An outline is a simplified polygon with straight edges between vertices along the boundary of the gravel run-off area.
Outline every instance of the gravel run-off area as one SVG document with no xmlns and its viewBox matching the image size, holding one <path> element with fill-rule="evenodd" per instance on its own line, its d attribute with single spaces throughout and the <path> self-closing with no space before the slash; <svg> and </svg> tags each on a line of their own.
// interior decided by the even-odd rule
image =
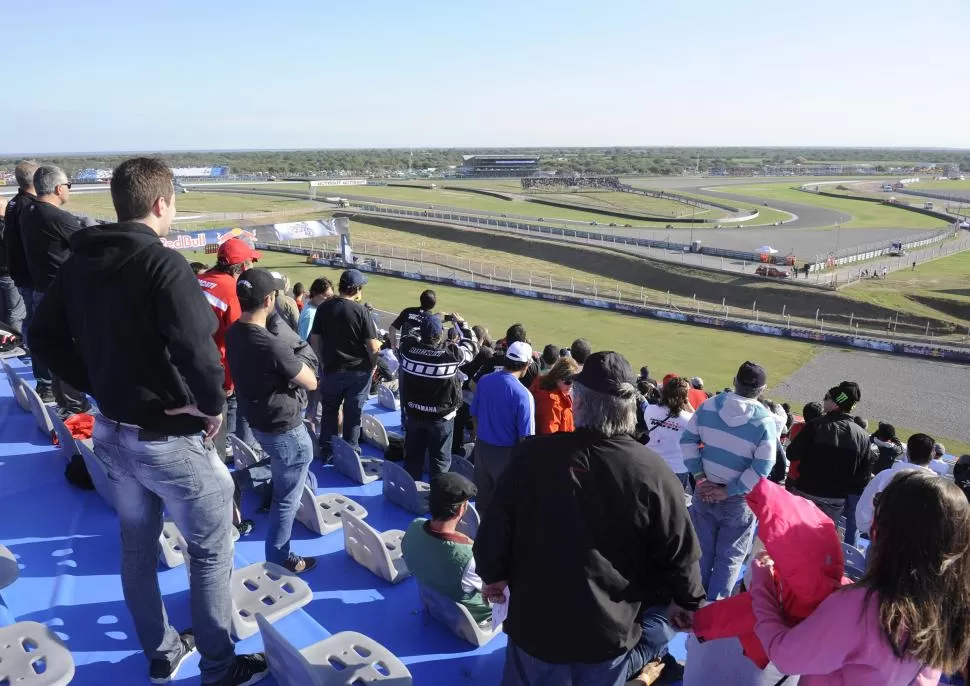
<svg viewBox="0 0 970 686">
<path fill-rule="evenodd" d="M 944 362 L 857 351 L 821 350 L 813 359 L 788 378 L 775 385 L 769 378 L 770 397 L 787 400 L 793 404 L 793 411 L 799 411 L 804 403 L 814 400 L 821 401 L 826 391 L 843 380 L 855 381 L 861 386 L 862 398 L 853 413 L 870 419 L 870 430 L 874 430 L 875 421 L 887 421 L 897 426 L 970 443 L 969 401 L 967 393 L 970 388 L 970 367 Z"/>
</svg>

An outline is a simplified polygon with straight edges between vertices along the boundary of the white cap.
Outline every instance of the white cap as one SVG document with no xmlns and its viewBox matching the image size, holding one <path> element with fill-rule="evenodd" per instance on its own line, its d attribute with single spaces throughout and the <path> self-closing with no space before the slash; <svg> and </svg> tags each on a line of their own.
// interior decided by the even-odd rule
<svg viewBox="0 0 970 686">
<path fill-rule="evenodd" d="M 703 387 L 703 381 L 701 377 L 695 377 L 690 378 L 690 384 L 694 389 L 699 389 Z"/>
<path fill-rule="evenodd" d="M 529 344 L 524 342 L 513 342 L 508 348 L 506 354 L 506 358 L 515 362 L 529 362 L 532 360 L 533 350 Z"/>
<path fill-rule="evenodd" d="M 937 442 L 934 445 L 934 453 L 941 455 L 946 455 L 946 450 L 943 444 Z"/>
</svg>

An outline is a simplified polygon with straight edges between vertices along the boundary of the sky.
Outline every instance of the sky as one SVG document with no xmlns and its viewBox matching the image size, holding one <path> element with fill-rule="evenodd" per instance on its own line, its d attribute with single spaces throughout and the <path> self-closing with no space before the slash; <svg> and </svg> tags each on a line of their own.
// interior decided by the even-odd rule
<svg viewBox="0 0 970 686">
<path fill-rule="evenodd" d="M 41 4 L 5 2 L 0 21 L 19 30 L 20 46 L 6 45 L 6 97 L 0 111 L 0 153 L 378 147 L 742 146 L 970 147 L 969 3 L 965 0 L 813 0 L 599 0 L 409 0 L 156 0 L 47 0 Z"/>
</svg>

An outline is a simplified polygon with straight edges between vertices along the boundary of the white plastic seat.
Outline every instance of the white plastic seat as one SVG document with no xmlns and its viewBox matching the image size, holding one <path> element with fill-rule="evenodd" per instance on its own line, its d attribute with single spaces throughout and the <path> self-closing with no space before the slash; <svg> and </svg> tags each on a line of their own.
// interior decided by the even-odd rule
<svg viewBox="0 0 970 686">
<path fill-rule="evenodd" d="M 70 652 L 61 640 L 52 630 L 40 623 L 31 621 L 24 621 L 0 628 L 0 684 L 15 686 L 65 686 L 72 681 L 75 671 L 75 666 Z"/>
<path fill-rule="evenodd" d="M 398 397 L 396 397 L 393 391 L 385 385 L 382 384 L 378 386 L 378 405 L 386 409 L 393 410 L 400 410 L 400 401 Z"/>
<path fill-rule="evenodd" d="M 449 628 L 455 634 L 475 646 L 483 646 L 501 632 L 501 625 L 493 630 L 490 619 L 485 626 L 479 625 L 465 606 L 441 594 L 417 580 L 420 599 L 432 617 Z"/>
<path fill-rule="evenodd" d="M 456 527 L 456 531 L 474 539 L 480 526 L 480 515 L 472 504 L 468 502 L 465 513 L 459 521 Z"/>
<path fill-rule="evenodd" d="M 384 684 L 388 686 L 412 686 L 412 677 L 405 665 L 385 647 L 363 634 L 349 631 L 338 633 L 299 651 L 259 613 L 256 617 L 270 671 L 279 686 L 363 686 L 371 684 Z"/>
<path fill-rule="evenodd" d="M 364 413 L 361 417 L 361 433 L 366 441 L 383 452 L 387 449 L 389 443 L 387 431 L 383 425 L 377 418 L 372 415 Z"/>
<path fill-rule="evenodd" d="M 845 576 L 857 582 L 865 573 L 867 566 L 865 555 L 862 551 L 848 544 L 843 542 L 843 552 L 845 560 Z"/>
<path fill-rule="evenodd" d="M 405 532 L 400 530 L 389 530 L 381 533 L 353 514 L 345 513 L 343 526 L 345 551 L 357 562 L 378 576 L 393 584 L 397 583 L 411 575 L 402 556 L 401 542 Z"/>
<path fill-rule="evenodd" d="M 322 535 L 327 535 L 343 527 L 345 513 L 350 513 L 362 518 L 367 516 L 367 510 L 355 501 L 339 493 L 329 493 L 316 496 L 309 485 L 305 483 L 296 517 L 297 520 L 313 532 Z"/>
<path fill-rule="evenodd" d="M 430 509 L 429 505 L 430 487 L 428 483 L 414 480 L 403 467 L 393 462 L 385 461 L 383 472 L 383 494 L 385 498 L 411 512 L 418 515 L 426 514 Z"/>
<path fill-rule="evenodd" d="M 92 445 L 88 445 L 84 442 L 75 442 L 76 447 L 81 455 L 96 491 L 102 498 L 113 510 L 116 509 L 114 499 L 113 491 L 109 482 L 102 464 L 94 450 Z"/>
<path fill-rule="evenodd" d="M 376 458 L 363 458 L 345 441 L 341 437 L 335 436 L 331 439 L 334 466 L 336 470 L 356 483 L 363 485 L 380 479 L 383 473 L 384 461 Z"/>
<path fill-rule="evenodd" d="M 169 569 L 185 564 L 185 556 L 186 542 L 174 522 L 170 519 L 166 518 L 163 522 L 163 527 L 159 539 L 160 561 Z"/>
<path fill-rule="evenodd" d="M 22 381 L 21 386 L 25 391 L 30 410 L 34 417 L 38 430 L 50 439 L 53 431 L 53 427 L 44 405 L 35 389 L 27 383 Z"/>
<path fill-rule="evenodd" d="M 277 621 L 309 603 L 312 599 L 312 592 L 306 582 L 279 565 L 267 562 L 261 562 L 233 571 L 230 580 L 230 592 L 233 604 L 231 624 L 232 634 L 240 640 L 254 634 L 257 630 L 256 614 L 260 612 L 269 622 Z"/>
<path fill-rule="evenodd" d="M 4 360 L 0 360 L 5 374 L 10 385 L 12 393 L 18 405 L 25 411 L 31 411 L 30 405 L 27 396 L 26 392 L 23 388 L 24 382 L 8 363 Z"/>
<path fill-rule="evenodd" d="M 258 455 L 253 449 L 234 434 L 228 434 L 228 439 L 232 447 L 234 464 L 237 471 L 254 465 L 261 461 Z"/>
<path fill-rule="evenodd" d="M 16 558 L 8 548 L 0 543 L 0 590 L 10 585 L 19 578 L 19 567 Z"/>
<path fill-rule="evenodd" d="M 467 459 L 458 455 L 451 455 L 451 464 L 449 472 L 457 473 L 466 478 L 470 481 L 474 482 L 474 465 Z"/>
</svg>

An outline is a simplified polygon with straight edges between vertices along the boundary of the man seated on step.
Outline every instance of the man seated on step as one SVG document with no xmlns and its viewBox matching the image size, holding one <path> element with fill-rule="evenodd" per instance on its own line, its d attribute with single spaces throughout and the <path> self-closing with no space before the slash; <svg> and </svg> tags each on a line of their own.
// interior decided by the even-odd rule
<svg viewBox="0 0 970 686">
<path fill-rule="evenodd" d="M 411 523 L 402 541 L 403 556 L 408 569 L 422 584 L 466 607 L 476 622 L 486 625 L 491 619 L 491 607 L 481 594 L 482 581 L 475 570 L 475 562 L 472 549 L 473 540 L 464 534 L 457 532 L 456 528 L 469 505 L 468 500 L 476 496 L 477 490 L 473 483 L 458 473 L 446 473 L 435 474 L 430 483 L 430 521 L 419 517 Z"/>
</svg>

